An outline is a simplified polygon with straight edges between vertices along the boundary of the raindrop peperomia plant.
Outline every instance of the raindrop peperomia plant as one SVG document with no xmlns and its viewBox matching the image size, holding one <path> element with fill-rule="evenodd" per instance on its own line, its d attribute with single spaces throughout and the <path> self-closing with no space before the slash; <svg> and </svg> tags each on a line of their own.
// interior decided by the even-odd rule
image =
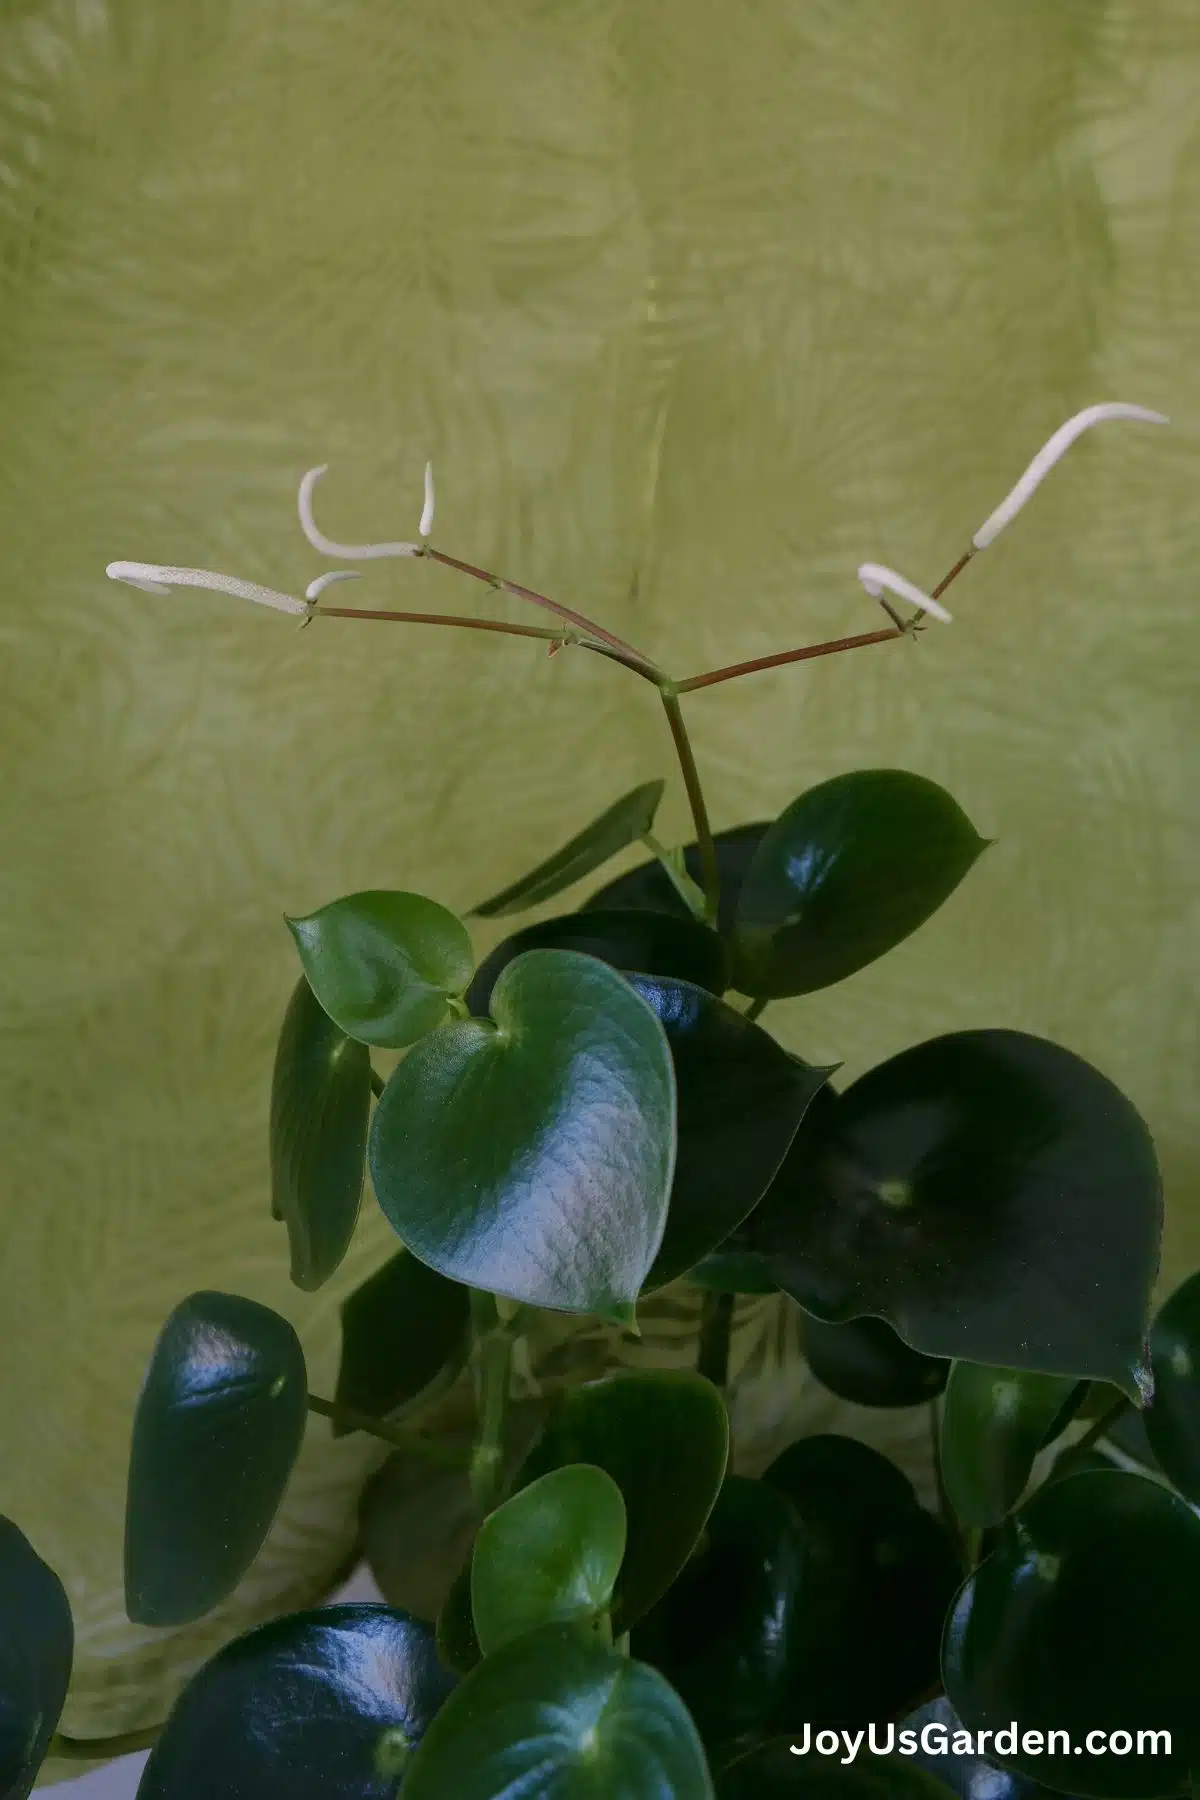
<svg viewBox="0 0 1200 1800">
<path fill-rule="evenodd" d="M 889 1794 L 1161 1796 L 1186 1793 L 1200 1768 L 1200 1274 L 1149 1318 L 1162 1226 L 1159 1172 L 1146 1124 L 1105 1075 L 1062 1047 L 1015 1030 L 964 1030 L 905 1050 L 848 1085 L 779 1045 L 759 1020 L 767 1004 L 845 980 L 923 925 L 959 885 L 986 844 L 948 792 L 903 769 L 870 769 L 821 782 L 768 821 L 712 833 L 680 697 L 765 668 L 904 637 L 948 614 L 940 598 L 973 556 L 990 545 L 1081 431 L 1111 416 L 1165 422 L 1143 408 L 1106 404 L 1064 424 L 931 593 L 875 562 L 857 572 L 888 626 L 674 680 L 643 652 L 583 615 L 434 548 L 432 470 L 415 541 L 346 546 L 323 536 L 312 513 L 319 468 L 301 482 L 299 518 L 313 548 L 340 562 L 427 557 L 555 614 L 552 625 L 326 606 L 323 593 L 357 569 L 318 575 L 303 599 L 206 571 L 118 561 L 107 573 L 153 593 L 204 586 L 302 617 L 391 620 L 517 634 L 610 657 L 657 689 L 694 820 L 695 842 L 670 849 L 653 832 L 663 781 L 641 784 L 474 912 L 511 917 L 577 888 L 619 852 L 641 843 L 652 856 L 577 907 L 521 928 L 479 961 L 466 922 L 419 892 L 359 891 L 288 922 L 302 969 L 282 1022 L 270 1101 L 271 1206 L 288 1233 L 293 1282 L 313 1292 L 337 1270 L 355 1229 L 366 1173 L 399 1248 L 344 1304 L 341 1374 L 332 1400 L 313 1394 L 294 1328 L 255 1300 L 205 1291 L 182 1298 L 155 1345 L 134 1420 L 125 1536 L 126 1610 L 145 1626 L 180 1627 L 218 1606 L 251 1566 L 278 1509 L 311 1413 L 389 1444 L 372 1562 L 408 1557 L 406 1605 L 337 1605 L 275 1620 L 228 1645 L 193 1678 L 159 1731 L 139 1791 L 145 1800 L 317 1800 L 736 1800 Z M 730 1472 L 729 1344 L 738 1296 L 775 1293 L 802 1309 L 812 1377 L 857 1407 L 929 1407 L 941 1511 L 926 1511 L 900 1469 L 851 1436 L 800 1436 L 755 1480 Z M 72 1623 L 63 1588 L 13 1525 L 0 1536 L 0 1800 L 27 1794 L 44 1756 L 113 1754 L 130 1740 L 78 1741 L 56 1732 L 72 1664 Z M 704 1296 L 694 1368 L 533 1366 L 545 1321 L 576 1317 L 636 1335 L 640 1307 L 678 1281 Z M 402 1053 L 386 1081 L 371 1063 L 378 1050 Z"/>
</svg>

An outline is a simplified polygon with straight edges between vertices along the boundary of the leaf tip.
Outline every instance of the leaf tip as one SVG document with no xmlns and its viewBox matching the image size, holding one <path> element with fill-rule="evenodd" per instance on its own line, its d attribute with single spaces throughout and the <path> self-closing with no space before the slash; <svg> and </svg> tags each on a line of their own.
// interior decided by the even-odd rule
<svg viewBox="0 0 1200 1800">
<path fill-rule="evenodd" d="M 605 1321 L 616 1325 L 634 1337 L 641 1338 L 641 1333 L 637 1318 L 636 1301 L 623 1301 L 612 1303 L 604 1309 L 599 1310 L 598 1315 Z"/>
</svg>

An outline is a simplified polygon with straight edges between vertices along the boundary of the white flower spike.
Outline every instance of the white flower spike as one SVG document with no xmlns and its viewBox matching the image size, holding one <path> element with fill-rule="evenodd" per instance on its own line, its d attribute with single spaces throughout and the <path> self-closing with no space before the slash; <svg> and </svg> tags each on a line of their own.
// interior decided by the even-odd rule
<svg viewBox="0 0 1200 1800">
<path fill-rule="evenodd" d="M 432 467 L 432 462 L 427 462 L 425 466 L 424 483 L 424 505 L 419 524 L 419 536 L 423 542 L 428 539 L 433 525 L 435 509 L 435 498 Z"/>
<path fill-rule="evenodd" d="M 1012 490 L 973 536 L 974 550 L 986 549 L 1025 505 L 1045 477 L 1079 436 L 1096 424 L 1109 419 L 1121 418 L 1166 425 L 1170 422 L 1166 415 L 1135 405 L 1114 402 L 1094 405 L 1076 414 L 1059 428 L 1037 454 Z"/>
<path fill-rule="evenodd" d="M 892 569 L 876 563 L 863 563 L 857 572 L 860 583 L 871 598 L 879 600 L 885 590 L 916 605 L 924 612 L 946 623 L 952 622 L 952 615 L 940 602 Z"/>
<path fill-rule="evenodd" d="M 311 603 L 315 603 L 326 588 L 342 581 L 361 578 L 361 572 L 352 570 L 335 570 L 320 575 L 311 582 L 306 589 L 306 599 Z"/>
<path fill-rule="evenodd" d="M 312 495 L 316 485 L 328 468 L 327 464 L 309 470 L 301 480 L 298 497 L 298 513 L 301 526 L 309 543 L 322 554 L 336 559 L 353 561 L 397 557 L 419 556 L 423 547 L 418 543 L 397 542 L 357 545 L 340 544 L 324 536 L 316 524 L 312 509 Z"/>
<path fill-rule="evenodd" d="M 200 569 L 126 561 L 115 561 L 106 566 L 106 574 L 111 578 L 155 595 L 168 595 L 174 587 L 194 587 L 227 594 L 295 615 L 304 615 L 310 610 L 305 601 L 252 582 Z"/>
</svg>

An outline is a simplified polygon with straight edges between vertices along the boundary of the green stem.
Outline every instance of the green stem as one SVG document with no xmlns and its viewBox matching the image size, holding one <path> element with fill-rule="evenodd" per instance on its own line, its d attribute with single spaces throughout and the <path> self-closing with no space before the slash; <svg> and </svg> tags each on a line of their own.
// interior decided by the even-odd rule
<svg viewBox="0 0 1200 1800">
<path fill-rule="evenodd" d="M 670 728 L 690 806 L 700 854 L 707 922 L 715 926 L 718 910 L 720 886 L 715 846 L 698 770 L 675 688 L 660 688 L 660 695 Z"/>
<path fill-rule="evenodd" d="M 769 999 L 765 997 L 760 997 L 751 1001 L 750 1005 L 746 1008 L 743 1016 L 748 1020 L 753 1021 L 760 1017 L 769 1003 Z"/>
<path fill-rule="evenodd" d="M 967 1568 L 972 1571 L 978 1567 L 981 1558 L 983 1535 L 982 1528 L 972 1528 L 966 1533 L 965 1546 Z"/>
<path fill-rule="evenodd" d="M 153 1748 L 165 1727 L 161 1724 L 154 1727 L 101 1738 L 79 1738 L 57 1733 L 52 1736 L 47 1751 L 47 1758 L 99 1762 Z"/>
<path fill-rule="evenodd" d="M 370 1080 L 372 1092 L 376 1098 L 379 1098 L 383 1092 L 386 1084 L 383 1077 L 376 1070 L 372 1068 L 370 1074 Z"/>
<path fill-rule="evenodd" d="M 464 1468 L 466 1460 L 462 1452 L 405 1428 L 353 1409 L 338 1406 L 309 1392 L 307 1399 L 309 1412 L 325 1417 L 349 1431 L 361 1431 L 395 1447 L 403 1449 L 445 1467 Z"/>
<path fill-rule="evenodd" d="M 1088 1454 L 1132 1404 L 1123 1394 L 1094 1421 L 1085 1434 L 1056 1460 L 1053 1472 L 1056 1478 L 1072 1468 L 1075 1464 L 1083 1462 Z"/>
<path fill-rule="evenodd" d="M 475 1289 L 471 1296 L 476 1335 L 475 1349 L 478 1402 L 478 1426 L 470 1462 L 470 1485 L 475 1499 L 485 1511 L 494 1506 L 502 1485 L 504 1469 L 504 1431 L 510 1392 L 513 1354 L 513 1334 L 509 1324 L 502 1322 L 493 1297 Z"/>
<path fill-rule="evenodd" d="M 706 1290 L 703 1302 L 696 1367 L 698 1372 L 722 1390 L 727 1386 L 735 1297 L 732 1292 Z"/>
</svg>

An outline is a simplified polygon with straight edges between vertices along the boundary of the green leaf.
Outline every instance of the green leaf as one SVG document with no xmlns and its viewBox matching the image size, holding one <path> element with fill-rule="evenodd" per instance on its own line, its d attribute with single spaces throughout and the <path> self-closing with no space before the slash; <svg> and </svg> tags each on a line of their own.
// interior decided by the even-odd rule
<svg viewBox="0 0 1200 1800">
<path fill-rule="evenodd" d="M 628 982 L 660 1018 L 671 1051 L 678 1097 L 676 1170 L 663 1241 L 646 1283 L 652 1289 L 675 1280 L 726 1239 L 756 1205 L 775 1174 L 812 1099 L 833 1071 L 809 1066 L 786 1052 L 760 1027 L 701 988 L 682 981 L 631 974 Z"/>
<path fill-rule="evenodd" d="M 728 1417 L 720 1394 L 712 1384 L 692 1371 L 626 1370 L 578 1388 L 562 1402 L 519 1472 L 518 1486 L 523 1487 L 553 1469 L 581 1462 L 597 1465 L 612 1477 L 624 1496 L 627 1520 L 627 1548 L 615 1592 L 612 1626 L 618 1635 L 629 1629 L 667 1590 L 696 1546 L 723 1482 L 728 1456 Z"/>
<path fill-rule="evenodd" d="M 808 791 L 792 803 L 766 832 L 742 885 L 734 925 L 735 981 L 741 992 L 773 999 L 812 992 L 836 983 L 870 964 L 919 928 L 951 894 L 987 845 L 949 794 L 926 778 L 896 770 L 868 770 L 841 775 Z"/>
<path fill-rule="evenodd" d="M 537 905 L 585 878 L 609 859 L 650 831 L 666 785 L 659 780 L 639 786 L 622 797 L 553 855 L 522 878 L 474 909 L 474 916 L 487 918 L 507 916 Z"/>
<path fill-rule="evenodd" d="M 701 1546 L 664 1596 L 632 1632 L 632 1653 L 655 1666 L 672 1683 L 694 1718 L 704 1743 L 711 1749 L 763 1728 L 783 1697 L 787 1679 L 793 1612 L 804 1603 L 803 1574 L 804 1546 L 798 1517 L 783 1493 L 763 1482 L 729 1475 L 709 1517 Z"/>
<path fill-rule="evenodd" d="M 469 1290 L 443 1277 L 403 1249 L 348 1297 L 341 1308 L 342 1342 L 335 1405 L 377 1417 L 389 1417 L 419 1397 L 448 1365 L 457 1365 L 465 1356 L 469 1319 Z M 335 1424 L 334 1435 L 343 1431 Z"/>
<path fill-rule="evenodd" d="M 621 1490 L 604 1470 L 589 1464 L 572 1464 L 552 1471 L 518 1492 L 484 1521 L 475 1544 L 471 1574 L 472 1607 L 478 1642 L 488 1656 L 515 1638 L 546 1624 L 590 1623 L 609 1606 L 626 1546 L 626 1514 Z"/>
<path fill-rule="evenodd" d="M 636 867 L 607 884 L 586 901 L 582 910 L 634 909 L 687 916 L 690 911 L 657 858 Z M 755 852 L 769 828 L 769 822 L 754 822 L 715 833 L 714 842 L 718 867 L 720 898 L 716 928 L 725 939 L 731 931 L 737 898 Z M 698 843 L 694 842 L 683 848 L 684 871 L 695 884 L 702 885 L 703 871 Z"/>
<path fill-rule="evenodd" d="M 64 1706 L 73 1664 L 74 1630 L 70 1606 L 58 1576 L 36 1553 L 16 1524 L 0 1514 L 0 1800 L 27 1800 Z"/>
<path fill-rule="evenodd" d="M 945 1389 L 951 1366 L 947 1359 L 929 1357 L 907 1345 L 881 1318 L 866 1317 L 835 1325 L 813 1317 L 805 1321 L 804 1349 L 813 1376 L 829 1391 L 852 1404 L 876 1408 L 908 1407 L 932 1400 Z"/>
<path fill-rule="evenodd" d="M 323 1800 L 352 1795 L 355 1800 L 393 1800 L 397 1781 L 454 1684 L 438 1663 L 431 1628 L 382 1605 L 342 1604 L 275 1620 L 235 1640 L 208 1662 L 184 1689 L 149 1760 L 137 1791 L 141 1800 L 247 1800 L 248 1796 L 286 1795 L 288 1800 Z"/>
<path fill-rule="evenodd" d="M 712 1800 L 712 1782 L 696 1731 L 680 1700 L 659 1674 L 570 1626 L 551 1625 L 511 1643 L 483 1662 L 459 1687 L 437 1717 L 405 1777 L 404 1800 L 499 1800 L 504 1797 L 544 1800 Z"/>
<path fill-rule="evenodd" d="M 942 1524 L 920 1508 L 910 1481 L 885 1458 L 852 1438 L 820 1434 L 794 1443 L 769 1467 L 762 1479 L 785 1495 L 799 1516 L 806 1550 L 801 1601 L 794 1620 L 786 1695 L 774 1721 L 779 1729 L 855 1728 L 865 1721 L 889 1719 L 916 1702 L 936 1679 L 944 1616 L 962 1578 L 962 1565 Z"/>
<path fill-rule="evenodd" d="M 390 1223 L 412 1253 L 449 1278 L 535 1306 L 624 1319 L 662 1242 L 675 1153 L 675 1091 L 669 1047 L 657 1017 L 617 972 L 590 957 L 556 949 L 529 952 L 503 970 L 492 997 L 493 1022 L 461 1021 L 418 1044 L 398 1066 L 377 1105 L 370 1141 L 370 1166 L 376 1195 Z"/>
<path fill-rule="evenodd" d="M 371 1089 L 371 1067 L 367 1047 L 347 1037 L 322 1008 L 303 976 L 295 988 L 284 1019 L 275 1059 L 270 1108 L 270 1160 L 273 1214 L 287 1225 L 293 1283 L 309 1292 L 318 1289 L 340 1265 L 354 1233 L 364 1181 Z"/>
<path fill-rule="evenodd" d="M 201 1291 L 181 1303 L 168 1319 L 157 1342 L 137 1404 L 129 1470 L 125 1530 L 125 1592 L 127 1616 L 135 1623 L 157 1626 L 183 1625 L 202 1617 L 230 1593 L 252 1562 L 273 1520 L 301 1443 L 307 1416 L 307 1381 L 303 1352 L 292 1325 L 266 1307 L 240 1297 Z"/>
<path fill-rule="evenodd" d="M 827 1107 L 810 1109 L 779 1175 L 749 1223 L 776 1281 L 808 1311 L 835 1323 L 866 1314 L 882 1316 L 909 1345 L 929 1355 L 1110 1382 L 1137 1398 L 1149 1296 L 1157 1268 L 1162 1219 L 1161 1184 L 1149 1130 L 1129 1101 L 1096 1069 L 1060 1046 L 1022 1033 L 997 1030 L 955 1033 L 912 1048 L 866 1074 Z"/>
<path fill-rule="evenodd" d="M 486 1016 L 494 987 L 502 970 L 518 956 L 534 949 L 558 949 L 589 955 L 617 970 L 690 981 L 716 995 L 728 986 L 728 959 L 724 944 L 712 929 L 690 916 L 678 919 L 653 911 L 616 910 L 566 914 L 525 927 L 496 947 L 481 963 L 464 997 L 473 1016 Z"/>
<path fill-rule="evenodd" d="M 1054 1428 L 1063 1430 L 1087 1392 L 1087 1385 L 1066 1378 L 955 1361 L 947 1386 L 941 1423 L 940 1450 L 946 1491 L 957 1517 L 967 1526 L 980 1529 L 998 1525 L 1022 1496 L 1036 1458 Z"/>
<path fill-rule="evenodd" d="M 1187 1499 L 1200 1505 L 1200 1272 L 1186 1280 L 1171 1296 L 1155 1317 L 1150 1331 L 1149 1346 L 1155 1386 L 1153 1401 L 1142 1416 L 1151 1448 L 1166 1475 Z"/>
<path fill-rule="evenodd" d="M 1006 1525 L 999 1545 L 966 1583 L 947 1622 L 942 1662 L 947 1696 L 967 1728 L 995 1730 L 1018 1720 L 1022 1736 L 1010 1755 L 1002 1742 L 987 1749 L 1002 1765 L 1075 1795 L 1136 1799 L 1177 1793 L 1200 1760 L 1200 1708 L 1196 1705 L 1197 1621 L 1200 1617 L 1200 1518 L 1181 1498 L 1143 1476 L 1114 1471 L 1075 1474 L 1042 1488 Z M 1044 1739 L 1041 1754 L 1028 1753 L 1024 1732 L 1065 1732 L 1069 1749 Z M 1151 1756 L 1147 1742 L 1138 1750 L 1138 1733 L 1170 1732 L 1170 1752 Z M 1086 1739 L 1092 1730 L 1109 1733 L 1105 1752 L 1090 1754 Z M 1112 1732 L 1131 1734 L 1113 1745 Z"/>
<path fill-rule="evenodd" d="M 474 956 L 467 929 L 455 915 L 433 901 L 415 893 L 371 890 L 346 896 L 305 917 L 287 919 L 308 981 L 324 1010 L 351 1038 L 380 1047 L 405 1048 L 436 1029 L 448 1017 L 450 997 L 462 995 L 474 971 Z"/>
<path fill-rule="evenodd" d="M 898 1731 L 910 1734 L 908 1740 L 896 1736 L 906 1754 L 913 1738 L 917 1739 L 913 1761 L 944 1784 L 958 1800 L 1040 1800 L 1052 1791 L 1001 1767 L 975 1752 L 974 1740 L 943 1695 L 916 1710 L 903 1720 Z"/>
<path fill-rule="evenodd" d="M 861 1742 L 852 1762 L 847 1762 L 847 1747 L 843 1741 L 827 1755 L 795 1755 L 790 1738 L 778 1738 L 754 1748 L 724 1771 L 717 1782 L 717 1800 L 827 1800 L 948 1800 L 948 1790 L 925 1770 L 902 1757 L 872 1756 Z M 985 1800 L 1009 1800 L 988 1788 Z M 985 1790 L 981 1789 L 977 1800 L 984 1800 Z"/>
</svg>

